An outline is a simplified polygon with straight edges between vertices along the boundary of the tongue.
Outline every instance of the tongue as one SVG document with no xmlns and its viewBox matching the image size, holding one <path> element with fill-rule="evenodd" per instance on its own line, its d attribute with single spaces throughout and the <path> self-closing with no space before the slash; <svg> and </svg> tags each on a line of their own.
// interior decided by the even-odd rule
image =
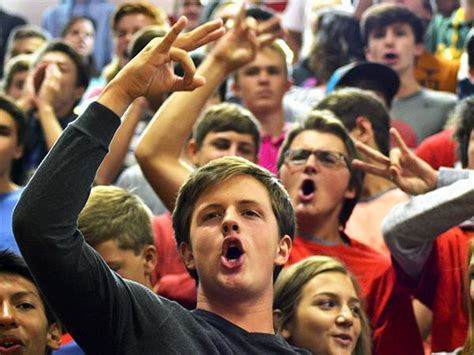
<svg viewBox="0 0 474 355">
<path fill-rule="evenodd" d="M 224 267 L 225 268 L 231 270 L 235 270 L 239 268 L 243 265 L 244 258 L 244 254 L 241 254 L 238 258 L 230 259 L 226 256 L 221 256 L 221 262 Z"/>
</svg>

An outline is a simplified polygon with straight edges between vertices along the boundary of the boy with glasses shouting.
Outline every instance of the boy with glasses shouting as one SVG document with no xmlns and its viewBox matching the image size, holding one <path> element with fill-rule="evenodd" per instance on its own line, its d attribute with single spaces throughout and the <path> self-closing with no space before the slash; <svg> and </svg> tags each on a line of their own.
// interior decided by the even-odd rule
<svg viewBox="0 0 474 355">
<path fill-rule="evenodd" d="M 335 257 L 343 261 L 359 282 L 372 329 L 372 335 L 374 354 L 423 354 L 422 345 L 409 294 L 398 285 L 390 260 L 369 247 L 352 239 L 344 233 L 344 227 L 361 193 L 364 174 L 351 168 L 351 163 L 357 154 L 353 141 L 341 122 L 329 110 L 312 111 L 303 126 L 292 130 L 282 147 L 278 161 L 279 176 L 289 194 L 296 212 L 297 224 L 297 233 L 289 261 L 290 265 L 312 255 L 325 255 Z"/>
</svg>

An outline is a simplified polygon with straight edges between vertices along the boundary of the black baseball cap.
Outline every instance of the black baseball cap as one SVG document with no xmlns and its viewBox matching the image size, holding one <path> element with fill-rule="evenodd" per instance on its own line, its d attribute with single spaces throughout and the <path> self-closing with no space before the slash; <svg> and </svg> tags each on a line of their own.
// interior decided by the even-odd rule
<svg viewBox="0 0 474 355">
<path fill-rule="evenodd" d="M 400 81 L 398 75 L 394 70 L 387 66 L 379 63 L 371 62 L 353 62 L 337 69 L 330 78 L 327 83 L 326 90 L 326 95 L 338 88 L 345 87 L 358 87 L 362 89 L 376 90 L 382 93 L 385 97 L 388 104 L 392 101 L 400 86 Z M 370 83 L 370 88 L 366 87 L 363 83 Z"/>
</svg>

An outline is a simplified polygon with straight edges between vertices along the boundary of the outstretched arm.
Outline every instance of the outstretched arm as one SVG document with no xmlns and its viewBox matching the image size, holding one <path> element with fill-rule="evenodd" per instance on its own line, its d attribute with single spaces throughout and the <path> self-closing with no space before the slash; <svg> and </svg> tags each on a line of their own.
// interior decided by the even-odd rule
<svg viewBox="0 0 474 355">
<path fill-rule="evenodd" d="M 364 153 L 372 162 L 354 161 L 353 166 L 365 171 L 391 180 L 401 189 L 409 194 L 420 195 L 411 198 L 408 202 L 396 206 L 385 218 L 383 225 L 383 233 L 385 241 L 395 259 L 405 272 L 417 280 L 430 254 L 434 241 L 439 235 L 474 215 L 474 181 L 466 171 L 443 170 L 438 172 L 407 148 L 398 132 L 392 128 L 390 133 L 396 145 L 390 152 L 390 158 L 361 143 L 357 143 L 358 149 Z"/>
<path fill-rule="evenodd" d="M 217 44 L 199 67 L 197 73 L 206 78 L 206 85 L 190 93 L 175 93 L 163 104 L 146 129 L 135 152 L 138 161 L 148 181 L 168 209 L 173 210 L 177 192 L 186 179 L 191 169 L 180 161 L 180 153 L 189 135 L 207 100 L 214 92 L 220 83 L 233 71 L 250 62 L 255 58 L 258 48 L 271 42 L 282 33 L 269 34 L 280 19 L 276 17 L 258 26 L 252 18 L 245 18 L 245 9 L 243 5 L 234 25 Z"/>
<path fill-rule="evenodd" d="M 143 294 L 147 291 L 123 280 L 109 269 L 105 263 L 85 242 L 77 226 L 77 218 L 87 199 L 97 169 L 105 155 L 113 135 L 120 123 L 119 117 L 130 103 L 138 96 L 154 95 L 175 90 L 190 90 L 203 84 L 203 79 L 195 76 L 192 62 L 186 52 L 172 45 L 187 21 L 181 18 L 163 40 L 153 41 L 109 83 L 97 103 L 93 103 L 82 116 L 65 130 L 24 191 L 14 213 L 13 229 L 22 253 L 46 298 L 87 353 L 119 353 L 128 328 L 127 323 L 140 327 L 144 325 L 134 323 L 147 320 L 131 316 L 142 305 L 135 299 L 139 293 Z M 182 78 L 175 76 L 170 65 L 171 60 L 182 62 L 186 74 Z M 146 317 L 153 317 L 145 311 Z"/>
</svg>

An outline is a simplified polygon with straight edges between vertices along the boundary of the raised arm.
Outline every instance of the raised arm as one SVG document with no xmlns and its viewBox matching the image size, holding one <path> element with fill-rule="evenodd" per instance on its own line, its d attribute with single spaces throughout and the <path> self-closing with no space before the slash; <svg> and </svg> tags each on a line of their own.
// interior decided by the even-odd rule
<svg viewBox="0 0 474 355">
<path fill-rule="evenodd" d="M 134 300 L 135 295 L 130 289 L 138 289 L 145 294 L 146 290 L 125 282 L 108 268 L 101 258 L 85 242 L 77 227 L 77 218 L 87 199 L 97 169 L 105 155 L 113 135 L 120 123 L 119 117 L 136 97 L 151 95 L 177 90 L 191 90 L 203 84 L 205 80 L 195 76 L 195 69 L 189 56 L 184 50 L 172 46 L 185 24 L 185 19 L 180 19 L 162 40 L 154 40 L 117 75 L 104 90 L 97 103 L 93 103 L 80 118 L 68 126 L 25 189 L 14 213 L 13 229 L 20 249 L 46 298 L 72 333 L 88 353 L 119 353 L 122 338 L 126 337 L 124 323 L 137 321 L 129 312 L 142 305 Z M 179 61 L 186 70 L 183 78 L 175 76 L 172 70 L 171 61 Z M 129 317 L 124 321 L 124 315 Z"/>
<path fill-rule="evenodd" d="M 466 220 L 474 215 L 474 176 L 467 171 L 446 170 L 436 171 L 419 157 L 409 150 L 396 130 L 392 128 L 390 132 L 397 146 L 390 151 L 390 158 L 360 143 L 356 145 L 372 162 L 354 161 L 353 166 L 368 172 L 392 180 L 399 188 L 408 193 L 416 196 L 411 198 L 408 202 L 398 205 L 385 217 L 383 225 L 383 233 L 385 241 L 390 250 L 392 255 L 406 273 L 415 279 L 419 277 L 425 263 L 430 254 L 434 240 L 442 233 Z"/>
<path fill-rule="evenodd" d="M 407 202 L 396 206 L 385 218 L 383 225 L 383 232 L 384 238 L 394 258 L 406 273 L 415 279 L 418 278 L 430 254 L 434 241 L 439 235 L 463 222 L 474 215 L 474 174 L 465 174 L 467 171 L 457 171 L 451 169 L 440 171 L 439 182 L 445 181 L 444 175 L 449 175 L 449 181 L 459 180 L 450 185 L 442 187 L 424 194 L 413 197 Z"/>
<path fill-rule="evenodd" d="M 157 194 L 169 210 L 173 210 L 177 192 L 186 179 L 190 172 L 190 167 L 180 161 L 181 151 L 208 98 L 214 93 L 218 86 L 231 72 L 253 60 L 259 47 L 265 45 L 281 35 L 280 32 L 270 34 L 271 30 L 279 21 L 277 17 L 257 26 L 253 18 L 245 18 L 245 9 L 243 5 L 237 17 L 235 24 L 216 45 L 196 71 L 206 79 L 206 85 L 190 93 L 176 93 L 169 97 L 157 112 L 145 131 L 136 149 L 135 154 L 145 176 Z"/>
</svg>

